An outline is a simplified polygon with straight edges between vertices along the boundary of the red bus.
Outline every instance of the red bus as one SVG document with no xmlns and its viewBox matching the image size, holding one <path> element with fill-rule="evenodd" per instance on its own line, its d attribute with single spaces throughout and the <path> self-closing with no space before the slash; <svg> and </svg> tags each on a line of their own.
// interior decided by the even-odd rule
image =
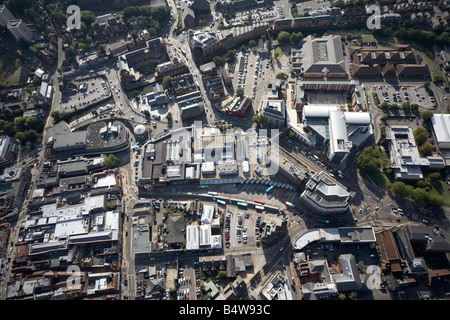
<svg viewBox="0 0 450 320">
<path fill-rule="evenodd" d="M 262 204 L 266 203 L 263 201 L 258 199 L 254 199 L 254 202 Z"/>
<path fill-rule="evenodd" d="M 284 188 L 278 193 L 277 194 L 278 197 L 282 195 L 286 190 L 286 188 Z"/>
</svg>

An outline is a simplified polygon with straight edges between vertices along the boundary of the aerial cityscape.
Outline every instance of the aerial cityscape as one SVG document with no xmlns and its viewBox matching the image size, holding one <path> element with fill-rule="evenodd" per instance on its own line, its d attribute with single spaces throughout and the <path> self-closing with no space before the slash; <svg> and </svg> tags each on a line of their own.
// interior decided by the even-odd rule
<svg viewBox="0 0 450 320">
<path fill-rule="evenodd" d="M 450 300 L 450 1 L 392 0 L 2 0 L 0 10 L 0 300 L 121 300 L 224 301 L 338 300 Z M 215 310 L 198 309 L 191 312 L 211 316 Z M 253 306 L 253 313 L 266 312 L 262 305 Z"/>
</svg>

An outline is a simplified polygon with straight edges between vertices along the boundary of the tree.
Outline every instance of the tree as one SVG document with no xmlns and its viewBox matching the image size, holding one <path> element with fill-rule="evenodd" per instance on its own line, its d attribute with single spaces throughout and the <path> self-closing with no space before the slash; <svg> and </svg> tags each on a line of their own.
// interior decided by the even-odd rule
<svg viewBox="0 0 450 320">
<path fill-rule="evenodd" d="M 290 35 L 289 33 L 285 31 L 281 31 L 278 35 L 277 39 L 280 44 L 285 45 L 283 44 L 288 44 L 290 41 Z"/>
<path fill-rule="evenodd" d="M 135 99 L 139 97 L 140 93 L 139 91 L 135 89 L 135 90 L 132 91 L 132 95 L 134 99 L 135 97 Z"/>
<path fill-rule="evenodd" d="M 81 16 L 80 14 L 81 21 L 85 23 L 85 25 L 90 27 L 92 23 L 94 23 L 97 19 L 96 20 L 96 16 L 92 11 L 84 10 L 86 11 L 81 11 Z"/>
<path fill-rule="evenodd" d="M 242 87 L 238 87 L 236 90 L 236 94 L 238 97 L 242 97 L 244 93 L 244 89 Z"/>
<path fill-rule="evenodd" d="M 224 270 L 220 270 L 217 275 L 216 278 L 217 281 L 222 281 L 226 279 L 227 277 L 227 272 Z"/>
<path fill-rule="evenodd" d="M 42 132 L 43 122 L 38 118 L 34 116 L 29 116 L 31 117 L 27 117 L 25 122 L 25 126 L 30 129 L 34 129 L 37 131 Z"/>
<path fill-rule="evenodd" d="M 22 116 L 18 117 L 17 116 L 14 120 L 14 125 L 15 131 L 24 131 L 26 128 L 26 118 Z"/>
<path fill-rule="evenodd" d="M 282 51 L 280 47 L 277 47 L 274 51 L 274 57 L 277 61 L 282 54 Z"/>
<path fill-rule="evenodd" d="M 417 145 L 420 146 L 426 142 L 428 138 L 428 134 L 426 130 L 422 127 L 418 127 L 414 132 L 414 137 Z"/>
<path fill-rule="evenodd" d="M 138 36 L 137 30 L 135 30 L 131 31 L 131 34 L 130 34 L 133 39 L 134 40 L 135 40 L 139 37 Z"/>
<path fill-rule="evenodd" d="M 34 129 L 30 129 L 24 132 L 25 139 L 29 142 L 33 143 L 38 142 L 41 140 L 41 135 L 34 130 Z"/>
<path fill-rule="evenodd" d="M 225 59 L 229 62 L 232 61 L 235 57 L 236 53 L 236 50 L 234 49 L 230 50 L 229 49 L 225 55 Z"/>
<path fill-rule="evenodd" d="M 252 39 L 253 40 L 250 40 L 248 45 L 251 49 L 252 48 L 257 46 L 257 42 L 256 41 Z"/>
<path fill-rule="evenodd" d="M 429 82 L 431 81 L 426 81 L 425 83 L 424 81 L 424 86 L 426 89 L 429 88 L 431 83 Z"/>
<path fill-rule="evenodd" d="M 55 124 L 61 121 L 61 115 L 59 111 L 57 110 L 54 111 L 53 112 L 52 110 L 51 115 L 54 120 Z"/>
<path fill-rule="evenodd" d="M 401 181 L 397 181 L 393 183 L 391 187 L 393 192 L 398 196 L 403 197 L 408 197 L 409 195 L 408 191 L 404 182 Z"/>
<path fill-rule="evenodd" d="M 26 140 L 25 135 L 24 133 L 19 131 L 18 133 L 17 131 L 14 137 L 15 139 L 20 141 L 21 145 L 26 145 Z"/>
<path fill-rule="evenodd" d="M 387 102 L 383 102 L 381 105 L 381 108 L 384 109 L 388 109 L 389 108 L 389 104 Z"/>
<path fill-rule="evenodd" d="M 168 112 L 166 116 L 166 118 L 168 121 L 172 121 L 172 116 L 171 112 Z"/>
<path fill-rule="evenodd" d="M 431 120 L 432 117 L 434 113 L 432 111 L 426 110 L 428 111 L 423 111 L 421 114 L 421 116 L 424 121 L 428 121 Z"/>
<path fill-rule="evenodd" d="M 300 32 L 296 32 L 298 33 L 293 32 L 290 36 L 290 43 L 293 47 L 294 46 L 298 45 L 299 41 L 303 38 L 303 34 Z"/>
<path fill-rule="evenodd" d="M 259 114 L 255 114 L 252 118 L 252 122 L 258 124 L 258 125 L 262 124 L 263 120 L 262 116 Z"/>
<path fill-rule="evenodd" d="M 280 79 L 284 80 L 287 79 L 286 73 L 285 75 L 283 72 L 279 72 L 278 74 L 277 72 L 276 79 Z"/>
<path fill-rule="evenodd" d="M 75 48 L 73 46 L 69 46 L 66 50 L 65 53 L 69 56 L 74 56 L 76 52 Z"/>
<path fill-rule="evenodd" d="M 104 160 L 104 161 L 103 165 L 107 168 L 112 168 L 116 166 L 118 161 L 117 157 L 112 154 L 109 154 Z"/>
<path fill-rule="evenodd" d="M 338 298 L 341 300 L 345 300 L 346 298 L 346 294 L 344 293 L 339 293 Z"/>
<path fill-rule="evenodd" d="M 288 135 L 289 138 L 294 138 L 295 137 L 295 133 L 291 130 L 289 130 Z"/>
<path fill-rule="evenodd" d="M 428 175 L 430 176 L 428 176 L 431 181 L 438 181 L 441 177 L 441 173 L 439 172 L 435 172 L 430 174 Z"/>
<path fill-rule="evenodd" d="M 373 147 L 368 147 L 364 149 L 360 154 L 357 159 L 357 164 L 359 168 L 363 171 L 369 172 L 374 170 L 378 170 L 383 167 L 388 166 L 389 160 L 385 152 L 378 146 L 371 146 Z"/>
<path fill-rule="evenodd" d="M 164 89 L 168 89 L 171 85 L 171 77 L 169 76 L 165 76 L 167 77 L 164 77 L 162 81 L 162 85 Z"/>
<path fill-rule="evenodd" d="M 215 56 L 212 60 L 216 65 L 217 66 L 219 67 L 224 65 L 225 64 L 225 60 L 221 57 L 219 56 Z"/>
<path fill-rule="evenodd" d="M 424 156 L 430 156 L 432 153 L 433 145 L 431 143 L 427 142 L 426 142 L 418 148 L 418 151 Z"/>
</svg>

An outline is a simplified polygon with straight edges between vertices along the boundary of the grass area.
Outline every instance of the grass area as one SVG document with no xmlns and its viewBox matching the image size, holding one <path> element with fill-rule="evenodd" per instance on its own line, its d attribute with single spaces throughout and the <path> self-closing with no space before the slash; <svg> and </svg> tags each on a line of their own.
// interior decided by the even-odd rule
<svg viewBox="0 0 450 320">
<path fill-rule="evenodd" d="M 375 37 L 371 34 L 361 34 L 361 41 L 366 42 L 375 42 L 377 41 Z"/>
<path fill-rule="evenodd" d="M 447 185 L 443 177 L 442 181 L 441 179 L 435 182 L 431 182 L 431 187 L 429 193 L 441 197 L 443 200 L 443 206 L 448 207 L 450 207 L 450 194 L 448 190 Z"/>
<path fill-rule="evenodd" d="M 283 53 L 281 47 L 276 47 L 276 49 L 274 51 L 274 57 L 276 61 L 277 59 L 278 61 L 279 57 L 281 57 Z"/>
<path fill-rule="evenodd" d="M 364 176 L 372 181 L 379 187 L 386 189 L 391 183 L 389 179 L 385 174 L 380 171 L 371 171 L 369 172 L 364 172 L 363 175 Z"/>
<path fill-rule="evenodd" d="M 440 75 L 441 73 L 438 63 L 433 59 L 432 59 L 426 54 L 422 51 L 419 50 L 415 48 L 412 48 L 412 49 L 414 53 L 424 57 L 429 67 L 432 74 L 433 80 L 435 79 L 435 75 Z"/>
<path fill-rule="evenodd" d="M 28 66 L 22 63 L 20 59 L 13 52 L 9 52 L 0 54 L 0 87 L 4 87 L 21 85 L 26 83 L 28 72 Z"/>
<path fill-rule="evenodd" d="M 442 199 L 444 207 L 450 207 L 450 194 L 448 190 L 446 182 L 443 180 L 439 180 L 435 182 L 432 182 L 428 194 L 436 196 Z M 358 168 L 359 173 L 357 174 L 362 174 L 363 177 L 367 179 L 368 178 L 372 181 L 379 187 L 384 189 L 388 189 L 390 185 L 395 182 L 390 180 L 384 173 L 380 171 L 362 172 Z M 414 182 L 412 185 L 415 187 Z"/>
<path fill-rule="evenodd" d="M 181 9 L 179 9 L 177 10 L 178 16 L 178 28 L 184 28 L 184 23 L 182 17 L 182 13 Z"/>
</svg>

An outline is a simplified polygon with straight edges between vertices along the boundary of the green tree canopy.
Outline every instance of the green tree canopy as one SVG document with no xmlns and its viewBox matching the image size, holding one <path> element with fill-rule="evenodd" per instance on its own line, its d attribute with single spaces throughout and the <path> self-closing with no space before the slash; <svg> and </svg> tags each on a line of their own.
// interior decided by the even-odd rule
<svg viewBox="0 0 450 320">
<path fill-rule="evenodd" d="M 428 121 L 431 120 L 432 117 L 434 113 L 432 111 L 426 110 L 428 111 L 423 111 L 421 114 L 421 116 L 424 121 Z"/>
<path fill-rule="evenodd" d="M 116 166 L 118 161 L 117 157 L 112 154 L 110 154 L 104 159 L 104 163 L 103 163 L 106 168 L 112 168 Z"/>
<path fill-rule="evenodd" d="M 418 146 L 422 146 L 427 140 L 428 138 L 428 134 L 425 128 L 421 127 L 419 127 L 415 130 L 414 131 L 414 136 L 416 143 Z"/>
<path fill-rule="evenodd" d="M 293 47 L 294 46 L 298 45 L 299 41 L 303 38 L 303 34 L 300 32 L 296 32 L 298 33 L 293 32 L 290 36 L 290 43 Z"/>
<path fill-rule="evenodd" d="M 281 79 L 283 80 L 287 79 L 287 75 L 285 73 L 281 72 L 279 72 L 278 74 L 277 72 L 276 79 Z"/>
<path fill-rule="evenodd" d="M 258 125 L 262 124 L 263 120 L 262 116 L 259 114 L 255 114 L 252 118 L 252 122 L 258 124 Z"/>
<path fill-rule="evenodd" d="M 385 152 L 378 146 L 371 146 L 373 147 L 368 147 L 363 150 L 360 154 L 357 159 L 357 164 L 360 169 L 364 171 L 377 170 L 381 168 L 389 165 L 389 160 Z"/>
<path fill-rule="evenodd" d="M 84 10 L 86 11 L 81 11 L 80 17 L 82 22 L 83 22 L 87 25 L 85 26 L 92 26 L 90 25 L 96 21 L 97 21 L 96 16 L 92 11 Z"/>
<path fill-rule="evenodd" d="M 171 85 L 171 77 L 169 76 L 165 76 L 167 77 L 164 77 L 162 81 L 162 85 L 164 89 L 168 89 Z"/>
<path fill-rule="evenodd" d="M 216 65 L 218 67 L 223 66 L 225 64 L 225 60 L 221 57 L 219 56 L 215 56 L 215 58 L 214 56 L 212 60 Z"/>
<path fill-rule="evenodd" d="M 288 44 L 290 41 L 290 36 L 289 32 L 283 31 L 282 31 L 278 34 L 277 38 L 278 42 L 283 45 L 286 44 Z"/>
<path fill-rule="evenodd" d="M 238 87 L 236 90 L 236 94 L 238 97 L 242 97 L 244 93 L 244 89 L 242 87 Z"/>
<path fill-rule="evenodd" d="M 424 156 L 430 156 L 432 153 L 433 145 L 431 143 L 427 142 L 426 142 L 418 148 L 418 151 Z"/>
</svg>

